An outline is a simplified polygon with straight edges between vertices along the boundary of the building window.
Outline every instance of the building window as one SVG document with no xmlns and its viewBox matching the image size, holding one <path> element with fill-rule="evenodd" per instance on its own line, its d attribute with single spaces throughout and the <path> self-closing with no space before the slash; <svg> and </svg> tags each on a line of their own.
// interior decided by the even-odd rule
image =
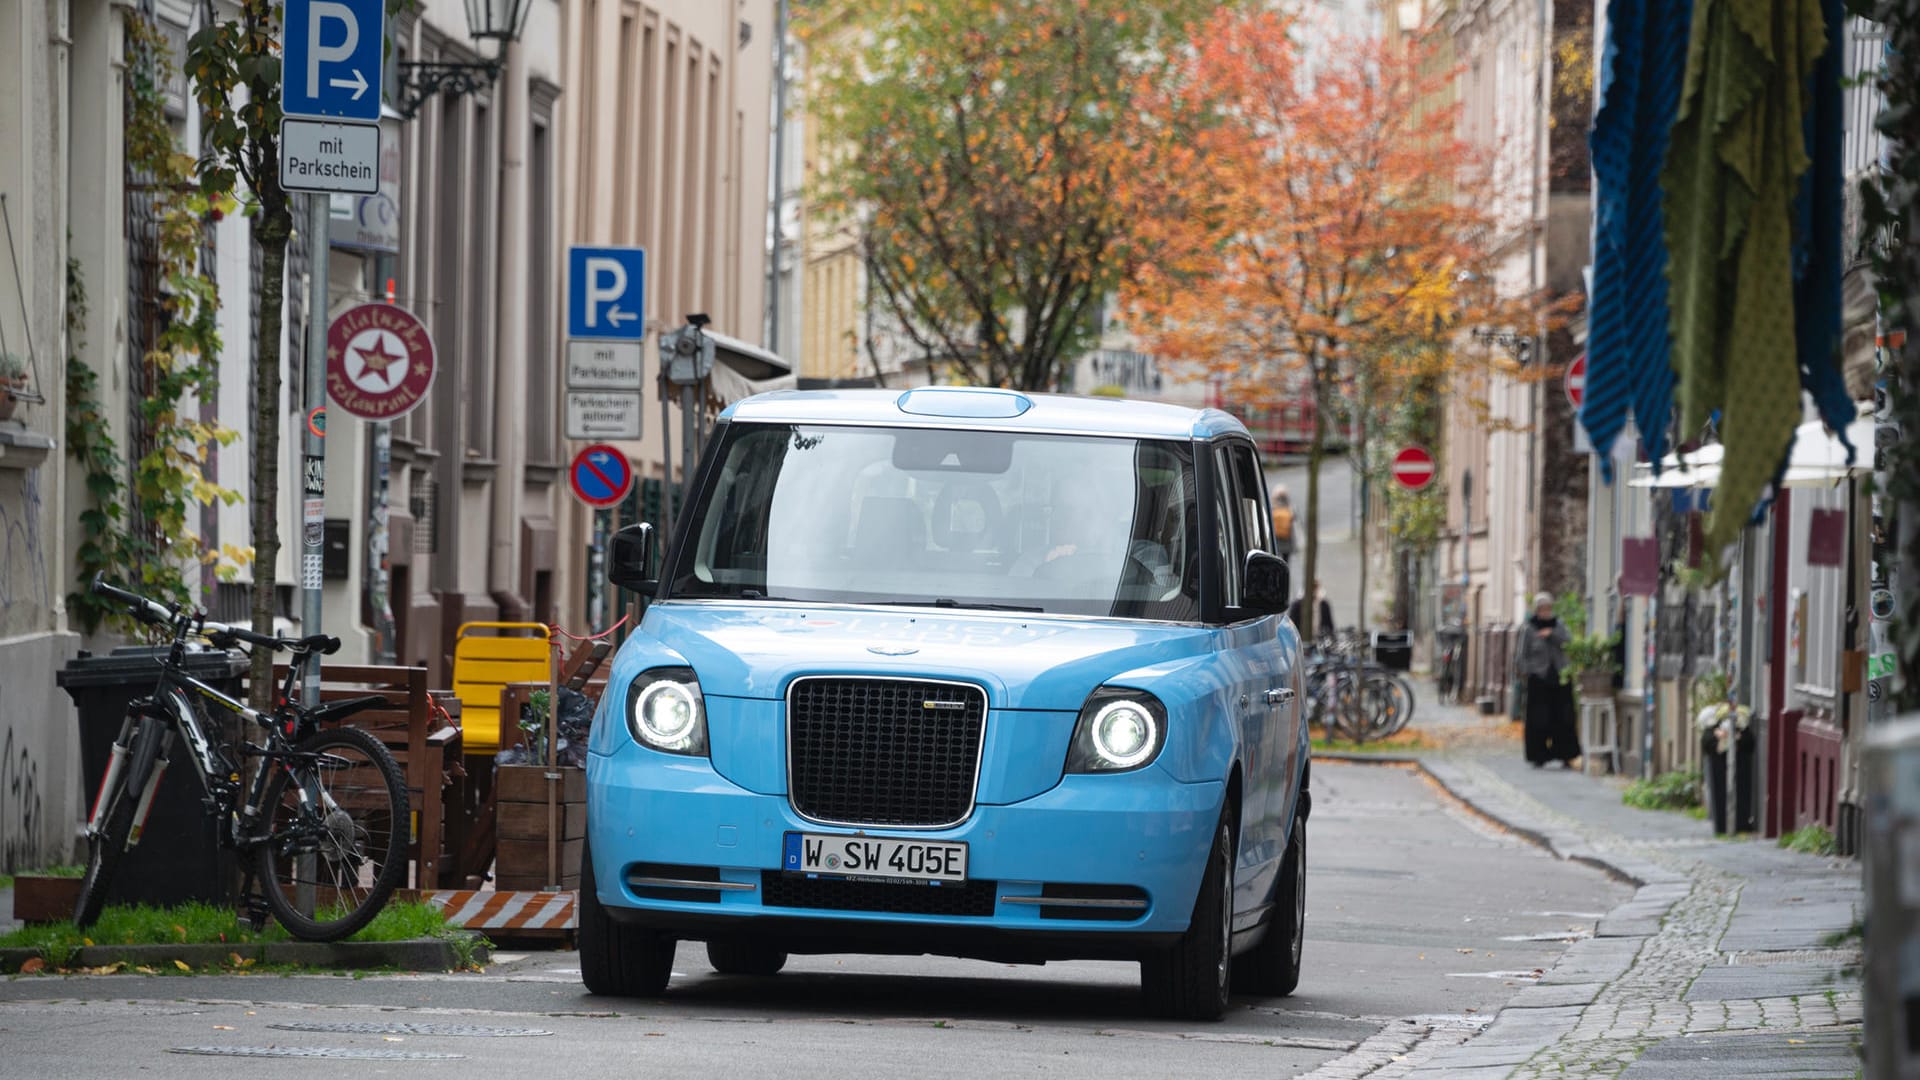
<svg viewBox="0 0 1920 1080">
<path fill-rule="evenodd" d="M 469 302 L 464 306 L 468 323 L 461 365 L 465 411 L 465 450 L 467 458 L 490 459 L 494 456 L 494 354 L 491 322 L 496 306 L 491 302 L 499 270 L 494 264 L 494 227 L 499 215 L 493 198 L 492 113 L 488 103 L 476 101 L 473 116 L 473 146 L 469 168 L 472 179 L 465 257 L 461 265 L 469 276 Z"/>
<path fill-rule="evenodd" d="M 558 456 L 555 437 L 555 339 L 552 326 L 552 149 L 550 107 L 536 104 L 528 141 L 527 170 L 527 277 L 528 281 L 526 363 L 527 378 L 526 419 L 527 440 L 526 461 L 530 464 L 556 465 Z"/>
</svg>

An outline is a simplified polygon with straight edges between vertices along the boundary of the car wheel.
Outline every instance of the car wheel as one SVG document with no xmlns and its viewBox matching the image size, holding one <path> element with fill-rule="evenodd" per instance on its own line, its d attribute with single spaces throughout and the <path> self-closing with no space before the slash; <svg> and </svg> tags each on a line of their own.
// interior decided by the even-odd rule
<svg viewBox="0 0 1920 1080">
<path fill-rule="evenodd" d="M 1306 859 L 1306 821 L 1297 816 L 1286 851 L 1284 864 L 1275 886 L 1273 916 L 1260 943 L 1251 951 L 1240 958 L 1233 971 L 1236 991 L 1263 996 L 1287 996 L 1295 990 L 1300 978 L 1304 938 Z"/>
<path fill-rule="evenodd" d="M 746 941 L 712 941 L 706 945 L 709 962 L 716 972 L 729 975 L 772 976 L 783 969 L 788 959 L 788 953 L 760 942 Z"/>
<path fill-rule="evenodd" d="M 647 928 L 619 923 L 610 916 L 598 897 L 590 848 L 583 850 L 579 892 L 578 948 L 583 982 L 589 994 L 619 996 L 656 996 L 664 992 L 670 978 L 676 943 L 673 938 Z"/>
<path fill-rule="evenodd" d="M 1218 1020 L 1228 1007 L 1232 976 L 1231 931 L 1233 880 L 1233 835 L 1224 819 L 1217 829 L 1189 927 L 1171 950 L 1142 959 L 1142 986 L 1150 1010 L 1161 1017 L 1194 1020 Z"/>
</svg>

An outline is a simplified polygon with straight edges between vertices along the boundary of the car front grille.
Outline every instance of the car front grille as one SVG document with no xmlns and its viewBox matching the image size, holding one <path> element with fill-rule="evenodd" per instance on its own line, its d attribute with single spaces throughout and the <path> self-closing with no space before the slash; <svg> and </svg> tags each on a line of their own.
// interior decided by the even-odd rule
<svg viewBox="0 0 1920 1080">
<path fill-rule="evenodd" d="M 938 885 L 900 884 L 811 877 L 777 871 L 762 871 L 762 905 L 768 907 L 962 917 L 991 917 L 995 912 L 996 881 L 971 881 Z"/>
<path fill-rule="evenodd" d="M 935 681 L 871 678 L 817 677 L 795 680 L 788 692 L 789 786 L 791 803 L 799 814 L 820 822 L 861 826 L 900 827 L 941 827 L 960 823 L 972 812 L 986 712 L 985 692 L 976 685 Z"/>
</svg>

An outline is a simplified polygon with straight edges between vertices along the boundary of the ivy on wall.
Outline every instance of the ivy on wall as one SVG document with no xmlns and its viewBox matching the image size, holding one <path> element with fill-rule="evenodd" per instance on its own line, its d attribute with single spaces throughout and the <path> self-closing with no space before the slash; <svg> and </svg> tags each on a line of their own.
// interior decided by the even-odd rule
<svg viewBox="0 0 1920 1080">
<path fill-rule="evenodd" d="M 82 559 L 83 586 L 96 570 L 130 582 L 157 599 L 188 603 L 201 566 L 211 565 L 226 579 L 251 560 L 251 549 L 230 544 L 211 551 L 191 526 L 192 512 L 214 502 L 234 505 L 242 495 L 209 480 L 204 467 L 210 452 L 239 439 L 236 430 L 198 419 L 198 402 L 215 393 L 221 342 L 217 327 L 218 285 L 201 258 L 207 230 L 235 205 L 230 196 L 205 193 L 196 182 L 194 158 L 180 150 L 165 111 L 165 88 L 174 74 L 168 43 L 148 16 L 128 16 L 129 64 L 126 150 L 128 167 L 150 182 L 156 226 L 157 285 L 163 325 L 151 346 L 138 360 L 143 396 L 137 407 L 148 439 L 132 470 L 130 492 L 143 528 L 128 529 L 124 511 L 103 505 L 120 481 L 107 462 L 118 458 L 87 373 L 81 377 L 96 421 L 88 452 L 88 485 L 98 516 L 86 526 L 91 547 Z M 83 608 L 97 622 L 98 607 Z"/>
<path fill-rule="evenodd" d="M 1888 373 L 1890 410 L 1903 436 L 1884 449 L 1890 496 L 1899 508 L 1893 562 L 1899 567 L 1900 587 L 1896 600 L 1894 640 L 1905 684 L 1896 691 L 1902 708 L 1920 708 L 1920 339 L 1912 332 L 1920 327 L 1920 249 L 1908 242 L 1920 197 L 1920 9 L 1908 0 L 1848 0 L 1849 12 L 1878 22 L 1887 35 L 1878 85 L 1886 101 L 1875 127 L 1889 140 L 1881 171 L 1862 183 L 1864 238 L 1879 293 L 1881 319 L 1885 330 L 1909 332 Z"/>
</svg>

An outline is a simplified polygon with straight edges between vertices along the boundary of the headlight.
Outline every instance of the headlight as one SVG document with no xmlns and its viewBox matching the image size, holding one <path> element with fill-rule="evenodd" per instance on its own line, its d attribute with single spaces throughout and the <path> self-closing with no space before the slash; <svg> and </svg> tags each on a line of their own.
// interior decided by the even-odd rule
<svg viewBox="0 0 1920 1080">
<path fill-rule="evenodd" d="M 704 755 L 708 748 L 703 699 L 695 673 L 689 668 L 663 668 L 644 672 L 633 681 L 627 695 L 627 721 L 632 734 L 643 745 L 665 752 L 690 755 Z"/>
<path fill-rule="evenodd" d="M 1151 694 L 1131 689 L 1102 687 L 1093 693 L 1082 708 L 1067 762 L 1067 772 L 1113 772 L 1137 769 L 1151 762 L 1164 744 L 1166 732 L 1166 710 Z"/>
</svg>

